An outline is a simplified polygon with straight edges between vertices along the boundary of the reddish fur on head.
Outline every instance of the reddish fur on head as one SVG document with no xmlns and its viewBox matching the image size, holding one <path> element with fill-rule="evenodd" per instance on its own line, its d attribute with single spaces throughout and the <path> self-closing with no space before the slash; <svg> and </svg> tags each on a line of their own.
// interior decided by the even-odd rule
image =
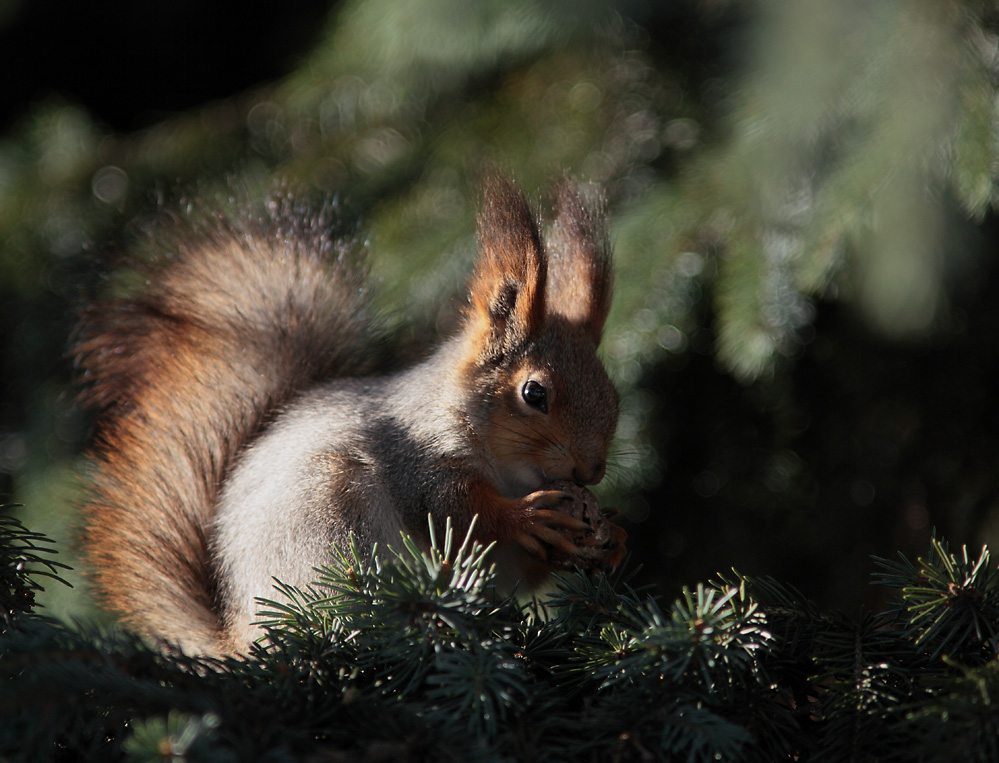
<svg viewBox="0 0 999 763">
<path fill-rule="evenodd" d="M 558 188 L 553 222 L 545 239 L 518 187 L 508 180 L 494 178 L 487 182 L 479 222 L 480 255 L 471 283 L 465 340 L 465 370 L 469 383 L 489 405 L 484 435 L 497 462 L 516 482 L 528 484 L 552 477 L 594 484 L 603 476 L 606 451 L 616 422 L 617 397 L 596 352 L 610 303 L 611 279 L 609 248 L 600 222 L 602 206 L 585 201 L 580 191 L 564 181 Z M 520 393 L 528 380 L 543 384 L 551 401 L 548 412 L 541 414 L 525 403 Z"/>
<path fill-rule="evenodd" d="M 587 203 L 580 189 L 563 179 L 557 187 L 554 209 L 554 223 L 548 235 L 548 249 L 550 260 L 548 284 L 549 301 L 571 322 L 584 327 L 595 345 L 599 344 L 606 319 L 610 309 L 613 280 L 611 268 L 610 246 L 602 224 L 604 213 L 603 202 Z"/>
<path fill-rule="evenodd" d="M 480 255 L 470 287 L 470 306 L 466 316 L 476 338 L 471 344 L 480 347 L 485 356 L 476 360 L 483 361 L 493 360 L 523 343 L 541 328 L 545 319 L 545 289 L 547 277 L 547 259 L 534 218 L 525 200 L 514 184 L 506 178 L 494 176 L 485 183 L 478 227 Z"/>
</svg>

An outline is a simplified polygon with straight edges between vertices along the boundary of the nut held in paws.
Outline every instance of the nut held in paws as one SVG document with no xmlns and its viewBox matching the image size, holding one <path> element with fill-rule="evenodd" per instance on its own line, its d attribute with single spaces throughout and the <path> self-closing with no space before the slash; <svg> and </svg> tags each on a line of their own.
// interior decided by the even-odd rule
<svg viewBox="0 0 999 763">
<path fill-rule="evenodd" d="M 550 483 L 547 488 L 564 492 L 572 497 L 572 502 L 565 501 L 557 510 L 566 513 L 587 524 L 591 530 L 574 533 L 570 538 L 578 549 L 576 556 L 571 557 L 558 553 L 551 556 L 548 561 L 558 568 L 567 569 L 578 566 L 584 569 L 609 569 L 615 567 L 623 557 L 626 532 L 610 521 L 617 513 L 616 509 L 607 508 L 601 509 L 594 494 L 585 487 L 568 480 L 558 480 Z"/>
</svg>

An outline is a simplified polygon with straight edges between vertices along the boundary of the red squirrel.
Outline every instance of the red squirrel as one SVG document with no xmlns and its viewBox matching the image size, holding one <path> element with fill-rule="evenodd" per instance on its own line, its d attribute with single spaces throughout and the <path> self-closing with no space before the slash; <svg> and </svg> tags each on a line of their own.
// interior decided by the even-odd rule
<svg viewBox="0 0 999 763">
<path fill-rule="evenodd" d="M 602 479 L 618 413 L 617 395 L 596 353 L 611 301 L 611 262 L 601 200 L 591 200 L 567 181 L 558 185 L 550 225 L 542 228 L 516 185 L 499 176 L 486 181 L 478 224 L 479 253 L 459 329 L 423 361 L 393 374 L 370 374 L 376 342 L 359 240 L 333 232 L 342 225 L 332 206 L 317 210 L 282 194 L 255 212 L 176 214 L 151 237 L 152 256 L 130 262 L 131 280 L 84 309 L 74 350 L 86 405 L 98 410 L 82 542 L 99 595 L 136 630 L 196 653 L 244 653 L 262 633 L 255 624 L 258 597 L 273 597 L 273 579 L 304 587 L 353 533 L 363 550 L 397 544 L 402 530 L 429 547 L 428 514 L 441 529 L 448 518 L 460 535 L 473 523 L 476 540 L 497 544 L 497 556 L 513 577 L 535 578 L 557 556 L 571 561 L 582 553 L 576 541 L 586 524 L 563 509 L 573 498 L 556 481 L 591 486 Z M 624 554 L 624 531 L 613 524 L 600 566 L 614 567 Z"/>
</svg>

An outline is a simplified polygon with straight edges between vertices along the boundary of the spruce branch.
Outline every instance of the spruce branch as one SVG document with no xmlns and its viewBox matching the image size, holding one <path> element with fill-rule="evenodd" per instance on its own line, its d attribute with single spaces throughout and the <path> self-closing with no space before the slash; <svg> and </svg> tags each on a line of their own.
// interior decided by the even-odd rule
<svg viewBox="0 0 999 763">
<path fill-rule="evenodd" d="M 188 656 L 166 644 L 148 644 L 132 634 L 77 631 L 29 612 L 0 638 L 0 755 L 13 761 L 66 759 L 215 760 L 327 758 L 333 760 L 726 760 L 764 762 L 780 760 L 992 760 L 997 752 L 999 669 L 982 655 L 994 653 L 996 576 L 987 554 L 951 553 L 941 540 L 918 562 L 880 560 L 877 581 L 899 586 L 899 600 L 886 611 L 854 620 L 821 611 L 791 586 L 733 572 L 683 590 L 673 603 L 630 588 L 624 575 L 564 573 L 547 600 L 522 603 L 497 593 L 487 549 L 446 529 L 426 551 L 407 538 L 397 550 L 368 557 L 352 543 L 303 590 L 281 585 L 262 613 L 268 637 L 243 657 L 214 659 Z"/>
<path fill-rule="evenodd" d="M 10 628 L 15 617 L 32 612 L 35 607 L 35 594 L 43 589 L 35 579 L 39 576 L 49 578 L 67 586 L 71 585 L 57 574 L 59 570 L 69 570 L 67 565 L 41 556 L 55 553 L 51 540 L 42 534 L 29 531 L 16 517 L 3 513 L 12 507 L 0 505 L 0 618 L 0 634 Z"/>
<path fill-rule="evenodd" d="M 915 565 L 901 555 L 898 561 L 876 558 L 875 562 L 884 571 L 875 575 L 875 581 L 901 590 L 901 597 L 895 602 L 894 610 L 899 620 L 899 627 L 934 659 L 946 654 L 969 664 L 981 664 L 996 656 L 999 636 L 999 570 L 990 565 L 990 551 L 984 547 L 977 558 L 970 557 L 966 546 L 962 546 L 959 554 L 951 552 L 944 540 L 933 538 L 929 555 L 917 559 Z"/>
<path fill-rule="evenodd" d="M 999 663 L 992 661 L 978 668 L 963 668 L 948 660 L 951 666 L 959 671 L 958 677 L 951 680 L 940 678 L 933 682 L 936 689 L 927 697 L 926 701 L 907 709 L 904 729 L 920 748 L 922 760 L 943 763 L 956 760 L 985 763 L 999 759 Z"/>
</svg>

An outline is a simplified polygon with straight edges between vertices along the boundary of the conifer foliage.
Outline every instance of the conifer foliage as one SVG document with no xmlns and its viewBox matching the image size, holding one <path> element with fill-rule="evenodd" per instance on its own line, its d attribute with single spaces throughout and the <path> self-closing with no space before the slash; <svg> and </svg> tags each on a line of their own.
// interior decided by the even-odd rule
<svg viewBox="0 0 999 763">
<path fill-rule="evenodd" d="M 6 760 L 236 761 L 241 760 L 801 760 L 994 760 L 999 753 L 999 715 L 991 700 L 998 692 L 999 576 L 984 548 L 977 559 L 936 539 L 925 558 L 876 561 L 875 582 L 897 591 L 886 611 L 852 619 L 820 611 L 790 586 L 733 572 L 688 589 L 670 604 L 630 587 L 621 576 L 566 574 L 543 606 L 497 595 L 486 549 L 448 534 L 425 555 L 409 540 L 377 561 L 366 561 L 355 547 L 342 554 L 307 591 L 279 585 L 275 600 L 262 603 L 269 641 L 244 658 L 194 658 L 121 632 L 83 632 L 38 616 L 22 592 L 32 589 L 31 571 L 52 574 L 57 565 L 38 556 L 44 540 L 8 519 L 0 527 L 4 614 L 0 651 L 0 755 Z"/>
</svg>

